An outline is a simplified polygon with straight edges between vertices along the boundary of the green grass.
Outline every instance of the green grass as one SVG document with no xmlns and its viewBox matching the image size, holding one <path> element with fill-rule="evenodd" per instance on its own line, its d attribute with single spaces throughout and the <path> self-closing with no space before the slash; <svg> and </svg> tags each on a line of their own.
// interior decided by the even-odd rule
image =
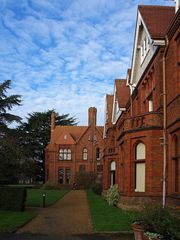
<svg viewBox="0 0 180 240">
<path fill-rule="evenodd" d="M 38 207 L 42 207 L 43 205 L 43 199 L 42 194 L 45 193 L 46 193 L 45 204 L 47 206 L 49 206 L 53 204 L 58 200 L 64 196 L 68 191 L 69 190 L 52 190 L 34 189 L 27 189 L 27 197 L 26 206 Z"/>
<path fill-rule="evenodd" d="M 0 211 L 0 232 L 3 233 L 8 233 L 16 231 L 17 229 L 18 228 L 22 226 L 36 216 L 37 215 L 33 212 L 27 211 L 22 212 L 4 211 Z"/>
<path fill-rule="evenodd" d="M 106 231 L 131 231 L 131 227 L 132 219 L 139 213 L 135 212 L 127 212 L 113 206 L 109 206 L 105 200 L 100 196 L 96 195 L 92 190 L 88 190 L 87 193 L 88 200 L 90 208 L 91 215 L 95 231 L 101 232 Z"/>
</svg>

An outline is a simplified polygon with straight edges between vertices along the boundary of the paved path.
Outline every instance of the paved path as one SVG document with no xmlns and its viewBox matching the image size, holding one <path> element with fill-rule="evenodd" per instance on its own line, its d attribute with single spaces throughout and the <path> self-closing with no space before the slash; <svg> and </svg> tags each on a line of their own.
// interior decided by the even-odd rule
<svg viewBox="0 0 180 240">
<path fill-rule="evenodd" d="M 54 205 L 50 207 L 44 209 L 40 209 L 37 217 L 29 223 L 22 228 L 17 231 L 17 233 L 29 233 L 33 234 L 54 235 L 62 235 L 85 234 L 91 234 L 93 231 L 93 229 L 89 209 L 86 195 L 85 191 L 81 190 L 71 191 L 67 194 Z"/>
<path fill-rule="evenodd" d="M 26 233 L 23 233 L 19 234 L 0 234 L 0 240 L 134 240 L 134 239 L 133 235 L 121 234 L 87 234 L 69 235 L 60 235 L 62 236 L 56 235 L 45 235 Z"/>
</svg>

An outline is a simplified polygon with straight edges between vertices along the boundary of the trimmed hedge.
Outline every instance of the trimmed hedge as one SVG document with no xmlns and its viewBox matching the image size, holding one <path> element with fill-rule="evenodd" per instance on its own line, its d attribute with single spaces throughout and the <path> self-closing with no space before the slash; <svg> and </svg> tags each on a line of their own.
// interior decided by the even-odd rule
<svg viewBox="0 0 180 240">
<path fill-rule="evenodd" d="M 83 171 L 85 172 L 81 171 L 83 172 L 77 172 L 75 175 L 75 182 L 77 185 L 77 189 L 86 189 L 90 188 L 95 184 L 96 174 L 93 172 L 87 172 Z"/>
<path fill-rule="evenodd" d="M 19 211 L 23 211 L 25 208 L 25 204 L 26 200 L 27 192 L 25 188 L 5 187 L 0 187 L 0 209 L 4 210 Z"/>
</svg>

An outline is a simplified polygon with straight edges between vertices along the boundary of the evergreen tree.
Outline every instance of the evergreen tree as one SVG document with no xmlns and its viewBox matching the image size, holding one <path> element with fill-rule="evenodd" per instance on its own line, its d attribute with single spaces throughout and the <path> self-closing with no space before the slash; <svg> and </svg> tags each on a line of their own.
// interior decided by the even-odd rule
<svg viewBox="0 0 180 240">
<path fill-rule="evenodd" d="M 19 165 L 22 154 L 21 150 L 18 145 L 18 138 L 16 137 L 15 130 L 11 129 L 8 128 L 8 125 L 13 122 L 20 122 L 21 118 L 18 116 L 12 114 L 8 112 L 14 107 L 12 106 L 17 106 L 21 104 L 21 99 L 20 95 L 13 95 L 7 96 L 7 91 L 10 87 L 11 81 L 7 80 L 2 83 L 0 83 L 0 183 L 4 183 L 13 182 L 17 179 L 17 174 L 19 170 Z"/>
<path fill-rule="evenodd" d="M 0 84 L 0 131 L 2 131 L 5 129 L 7 129 L 8 124 L 14 122 L 20 122 L 21 118 L 19 116 L 11 114 L 12 113 L 6 112 L 11 110 L 13 106 L 16 106 L 21 104 L 21 99 L 20 95 L 13 95 L 7 96 L 6 92 L 10 87 L 11 81 L 9 80 L 5 80 L 4 82 Z"/>
<path fill-rule="evenodd" d="M 18 127 L 18 131 L 21 137 L 21 142 L 23 146 L 25 155 L 28 157 L 26 158 L 33 159 L 36 163 L 36 179 L 34 180 L 40 180 L 44 181 L 44 168 L 45 156 L 44 152 L 45 148 L 49 142 L 50 138 L 51 122 L 51 114 L 53 110 L 47 110 L 49 111 L 41 112 L 34 112 L 28 115 L 27 120 L 27 122 L 23 123 Z M 69 117 L 69 114 L 60 115 L 57 113 L 55 113 L 55 124 L 58 125 L 76 125 L 77 123 L 75 118 L 73 117 Z"/>
</svg>

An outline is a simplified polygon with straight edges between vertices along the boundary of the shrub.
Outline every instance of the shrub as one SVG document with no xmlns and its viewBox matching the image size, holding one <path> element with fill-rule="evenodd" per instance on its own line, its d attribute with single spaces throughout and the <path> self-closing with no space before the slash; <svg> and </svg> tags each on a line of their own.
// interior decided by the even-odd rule
<svg viewBox="0 0 180 240">
<path fill-rule="evenodd" d="M 86 189 L 90 188 L 95 184 L 96 174 L 92 172 L 77 172 L 75 176 L 75 183 L 77 184 L 77 188 L 80 189 Z"/>
<path fill-rule="evenodd" d="M 102 193 L 103 187 L 102 189 L 102 184 L 101 183 L 97 183 L 95 184 L 94 184 L 92 188 L 93 192 L 99 195 L 103 194 Z"/>
<path fill-rule="evenodd" d="M 161 235 L 162 235 L 164 240 L 176 240 L 180 239 L 180 231 L 179 233 L 180 220 L 178 216 L 169 209 L 167 208 L 162 208 L 161 206 L 157 205 L 148 205 L 150 206 L 145 206 L 142 212 L 139 216 L 139 220 L 142 224 L 144 228 L 145 232 L 157 233 Z"/>
<path fill-rule="evenodd" d="M 5 210 L 19 211 L 23 211 L 25 208 L 25 204 L 27 193 L 26 189 L 25 188 L 5 187 L 1 187 L 0 190 L 0 209 Z"/>
<path fill-rule="evenodd" d="M 119 194 L 118 185 L 113 185 L 115 186 L 111 186 L 108 190 L 106 194 L 106 199 L 108 203 L 108 204 L 112 206 L 112 205 L 116 206 L 119 200 Z"/>
</svg>

